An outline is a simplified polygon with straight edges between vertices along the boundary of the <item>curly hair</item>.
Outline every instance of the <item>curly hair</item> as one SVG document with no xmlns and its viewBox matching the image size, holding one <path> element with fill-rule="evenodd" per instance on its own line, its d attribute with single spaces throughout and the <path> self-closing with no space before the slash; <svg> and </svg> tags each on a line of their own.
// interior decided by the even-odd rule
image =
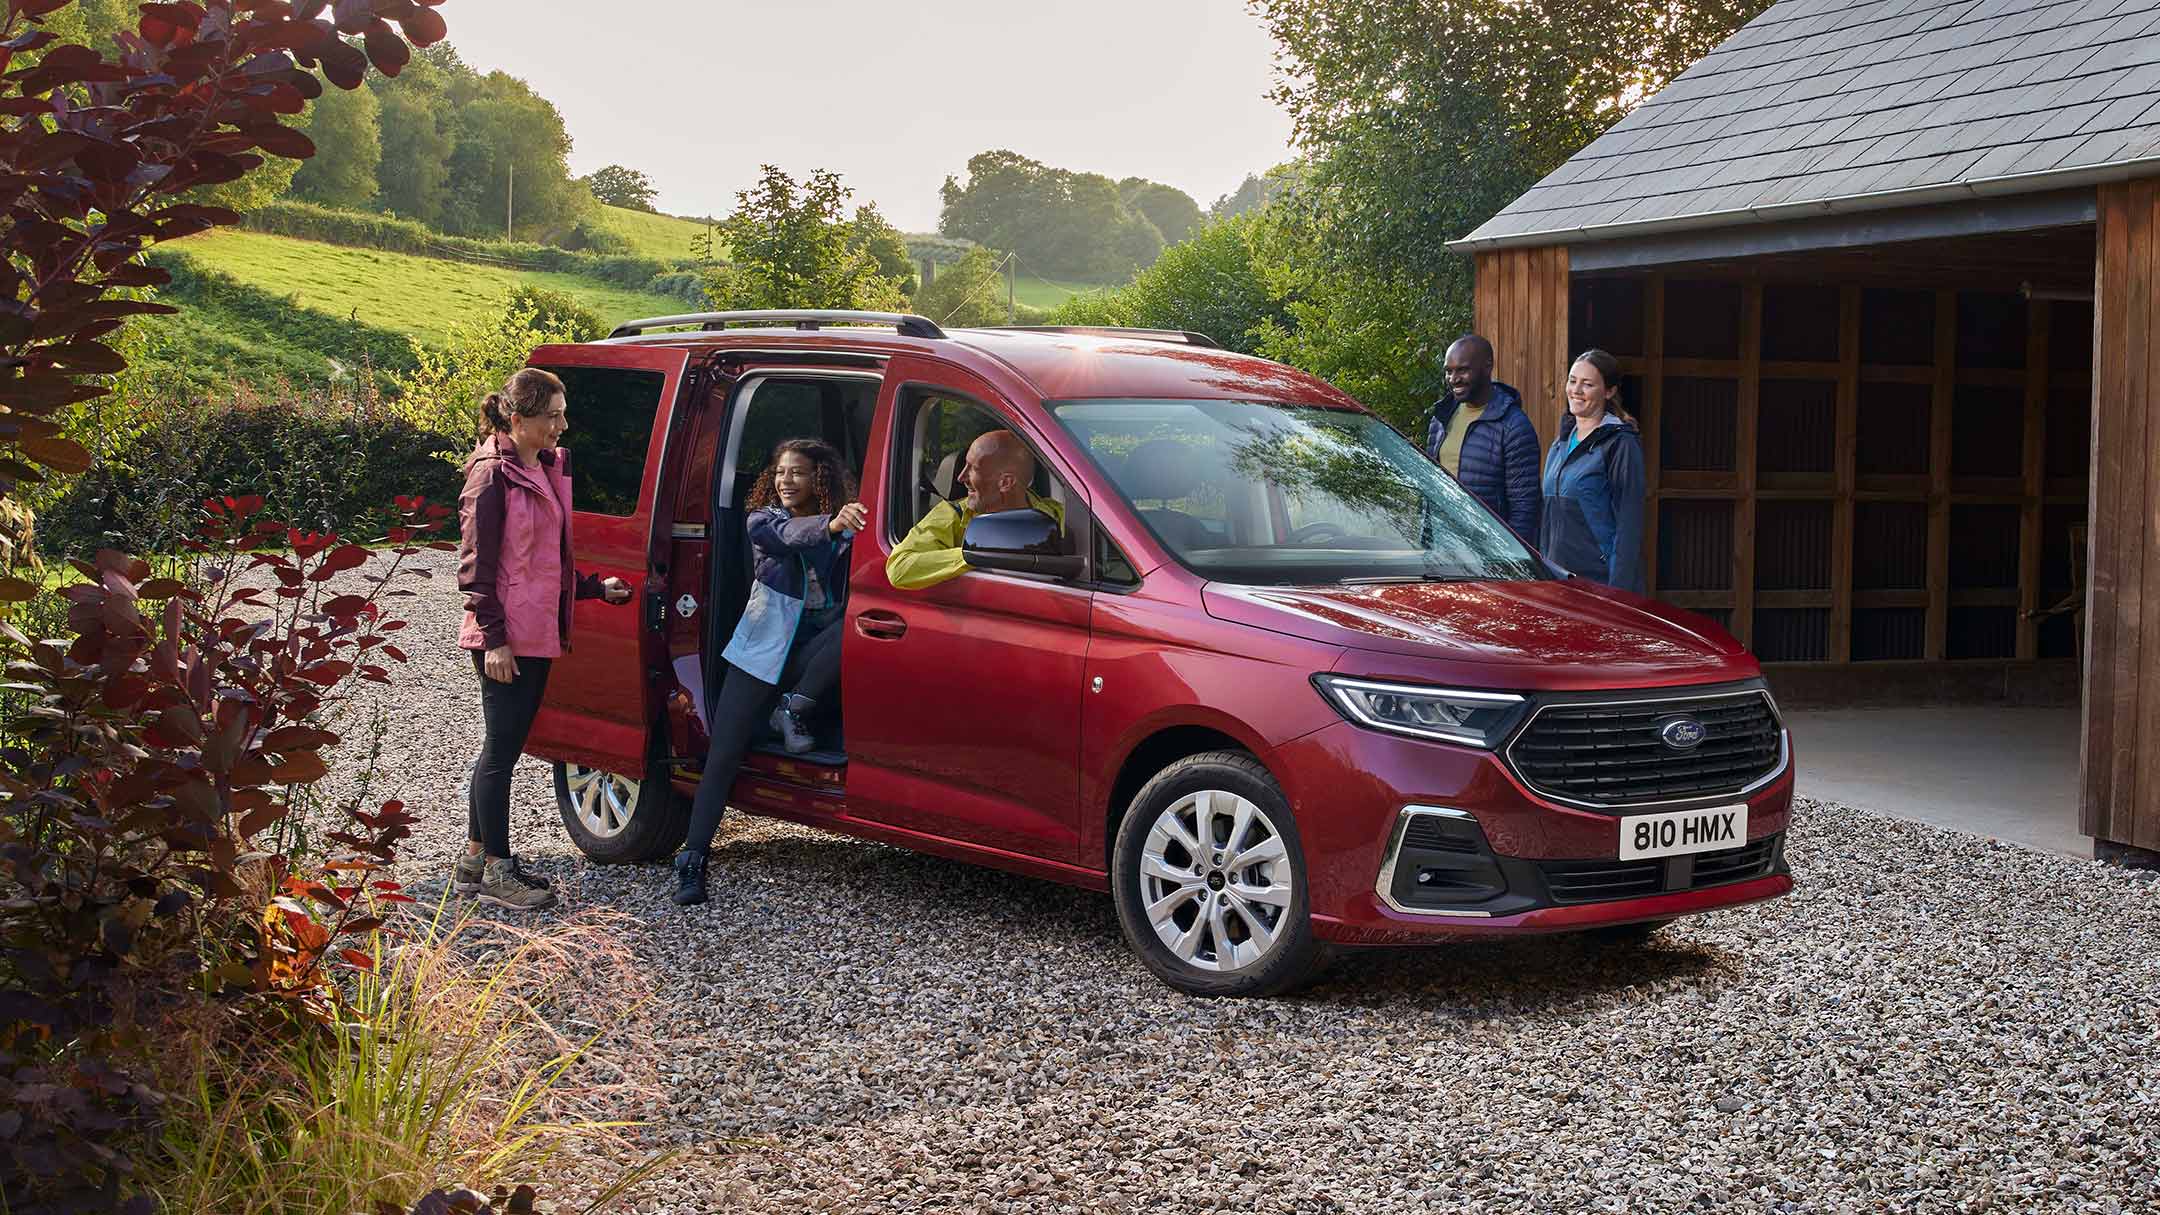
<svg viewBox="0 0 2160 1215">
<path fill-rule="evenodd" d="M 813 465 L 812 492 L 817 504 L 816 513 L 830 515 L 854 496 L 851 479 L 842 458 L 836 449 L 822 440 L 813 438 L 791 438 L 778 443 L 751 490 L 746 503 L 745 510 L 757 510 L 777 503 L 773 481 L 779 460 L 784 454 L 795 453 L 807 459 Z"/>
</svg>

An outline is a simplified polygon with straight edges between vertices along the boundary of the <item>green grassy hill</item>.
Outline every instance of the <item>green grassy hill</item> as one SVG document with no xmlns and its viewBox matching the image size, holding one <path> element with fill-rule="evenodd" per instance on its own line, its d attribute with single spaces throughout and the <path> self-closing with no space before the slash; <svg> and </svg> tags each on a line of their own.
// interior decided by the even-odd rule
<svg viewBox="0 0 2160 1215">
<path fill-rule="evenodd" d="M 452 322 L 490 319 L 500 314 L 505 299 L 517 285 L 539 286 L 571 296 L 606 322 L 684 312 L 684 302 L 667 296 L 606 285 L 573 274 L 527 271 L 335 245 L 239 230 L 223 230 L 190 237 L 165 246 L 204 267 L 275 295 L 296 297 L 302 306 L 412 336 L 426 344 L 440 344 Z"/>
<path fill-rule="evenodd" d="M 600 208 L 600 226 L 605 230 L 620 236 L 630 243 L 630 252 L 643 256 L 667 259 L 686 259 L 692 256 L 691 241 L 706 230 L 706 225 L 697 221 L 602 204 Z"/>
</svg>

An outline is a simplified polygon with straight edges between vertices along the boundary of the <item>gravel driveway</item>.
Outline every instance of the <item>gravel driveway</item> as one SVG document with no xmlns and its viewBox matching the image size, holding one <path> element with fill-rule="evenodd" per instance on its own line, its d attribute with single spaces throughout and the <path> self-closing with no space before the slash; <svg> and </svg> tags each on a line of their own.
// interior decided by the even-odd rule
<svg viewBox="0 0 2160 1215">
<path fill-rule="evenodd" d="M 1946 1210 L 2152 1212 L 2160 1201 L 2160 881 L 1824 804 L 1802 803 L 1788 849 L 1800 889 L 1784 901 L 1682 921 L 1645 950 L 1599 954 L 1564 938 L 1353 955 L 1297 998 L 1239 1003 L 1185 999 L 1158 985 L 1124 949 L 1108 898 L 766 821 L 731 817 L 713 861 L 714 904 L 677 910 L 664 869 L 589 867 L 563 838 L 544 765 L 527 760 L 517 788 L 512 838 L 575 908 L 605 906 L 631 916 L 634 949 L 659 995 L 645 1017 L 674 1091 L 654 1134 L 687 1149 L 633 1204 L 639 1211 L 1373 1211 Z M 452 644 L 456 606 L 448 555 L 430 555 L 434 590 L 406 603 L 415 661 L 386 696 L 398 709 L 383 750 L 384 796 L 402 795 L 426 820 L 408 851 L 410 878 L 436 890 L 464 833 L 460 780 L 480 737 L 470 666 Z"/>
</svg>

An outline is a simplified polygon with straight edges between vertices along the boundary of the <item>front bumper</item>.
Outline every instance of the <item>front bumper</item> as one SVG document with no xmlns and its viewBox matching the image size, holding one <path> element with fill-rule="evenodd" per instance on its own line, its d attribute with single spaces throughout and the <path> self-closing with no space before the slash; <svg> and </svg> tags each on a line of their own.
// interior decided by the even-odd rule
<svg viewBox="0 0 2160 1215">
<path fill-rule="evenodd" d="M 1747 839 L 1724 851 L 1643 862 L 1618 861 L 1621 816 L 1645 811 L 1573 808 L 1542 798 L 1525 787 L 1493 753 L 1393 736 L 1343 723 L 1316 732 L 1271 753 L 1268 762 L 1296 808 L 1316 936 L 1347 944 L 1403 943 L 1442 937 L 1557 932 L 1690 914 L 1780 896 L 1793 887 L 1784 856 L 1784 834 L 1789 823 L 1793 767 L 1788 744 L 1782 769 L 1747 795 L 1702 802 L 1749 805 Z"/>
</svg>

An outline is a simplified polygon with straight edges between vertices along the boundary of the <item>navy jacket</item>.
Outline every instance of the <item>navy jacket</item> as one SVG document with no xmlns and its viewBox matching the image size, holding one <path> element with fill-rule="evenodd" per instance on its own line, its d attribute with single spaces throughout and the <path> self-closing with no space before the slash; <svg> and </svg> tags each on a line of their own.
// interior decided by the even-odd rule
<svg viewBox="0 0 2160 1215">
<path fill-rule="evenodd" d="M 845 603 L 852 536 L 835 537 L 827 530 L 831 515 L 792 516 L 783 506 L 771 505 L 750 513 L 745 525 L 755 554 L 754 577 L 775 592 L 800 600 L 806 591 L 805 568 L 814 569 L 833 607 Z"/>
<path fill-rule="evenodd" d="M 1647 592 L 1642 550 L 1646 484 L 1644 455 L 1636 426 L 1608 413 L 1600 426 L 1569 451 L 1568 440 L 1575 430 L 1572 417 L 1563 420 L 1561 431 L 1547 454 L 1542 482 L 1545 498 L 1544 524 L 1538 547 L 1549 560 L 1576 575 L 1640 594 Z"/>
<path fill-rule="evenodd" d="M 1539 443 L 1533 425 L 1522 408 L 1518 391 L 1495 381 L 1491 400 L 1463 439 L 1457 477 L 1460 483 L 1527 541 L 1534 542 L 1539 534 L 1541 506 Z M 1434 405 L 1427 433 L 1426 453 L 1437 461 L 1444 437 L 1460 405 L 1449 395 Z"/>
</svg>

